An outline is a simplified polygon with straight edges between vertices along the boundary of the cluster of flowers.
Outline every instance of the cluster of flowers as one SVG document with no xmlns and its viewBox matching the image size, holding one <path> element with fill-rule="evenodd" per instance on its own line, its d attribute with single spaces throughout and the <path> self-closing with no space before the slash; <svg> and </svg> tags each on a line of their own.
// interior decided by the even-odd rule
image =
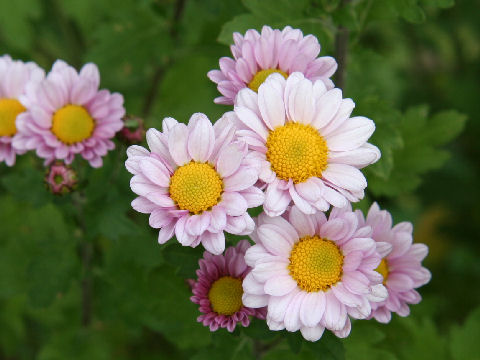
<svg viewBox="0 0 480 360">
<path fill-rule="evenodd" d="M 408 304 L 416 304 L 422 299 L 415 289 L 429 281 L 431 274 L 420 264 L 429 251 L 424 244 L 412 244 L 412 224 L 403 222 L 393 227 L 391 215 L 374 203 L 365 218 L 360 210 L 353 211 L 350 204 L 363 198 L 367 182 L 360 169 L 380 159 L 380 150 L 367 142 L 375 128 L 373 121 L 362 116 L 350 117 L 355 105 L 351 99 L 345 99 L 329 78 L 336 71 L 336 61 L 330 57 L 319 57 L 320 46 L 316 38 L 289 27 L 279 31 L 265 26 L 260 33 L 250 29 L 244 36 L 234 33 L 233 58 L 220 58 L 220 69 L 207 73 L 222 94 L 215 102 L 234 106 L 233 111 L 227 112 L 213 125 L 204 114 L 194 113 L 186 125 L 168 117 L 163 120 L 162 131 L 151 128 L 145 134 L 149 149 L 134 145 L 127 150 L 126 168 L 132 175 L 131 188 L 138 196 L 131 205 L 138 212 L 149 214 L 150 226 L 159 230 L 158 243 L 163 244 L 174 236 L 184 246 L 196 247 L 201 243 L 206 250 L 197 270 L 198 280 L 189 280 L 193 293 L 191 300 L 198 305 L 202 315 L 197 319 L 213 331 L 223 327 L 233 331 L 237 323 L 248 326 L 251 315 L 265 320 L 271 330 L 300 331 L 305 339 L 316 342 L 327 328 L 340 337 L 349 336 L 352 319 L 375 319 L 384 323 L 390 321 L 392 311 L 404 317 L 409 314 Z M 237 235 L 249 235 L 255 246 L 244 240 L 225 250 L 225 232 Z M 263 212 L 253 220 L 247 209 L 263 206 Z"/>
<path fill-rule="evenodd" d="M 364 117 L 350 117 L 355 105 L 351 99 L 345 99 L 330 79 L 337 66 L 332 57 L 319 57 L 320 45 L 315 37 L 286 26 L 282 31 L 264 27 L 260 33 L 250 29 L 244 36 L 234 33 L 233 58 L 220 58 L 220 69 L 207 73 L 222 94 L 215 102 L 235 106 L 214 124 L 203 114 L 194 113 L 186 125 L 168 117 L 163 120 L 162 131 L 151 129 L 145 134 L 149 149 L 134 145 L 127 149 L 126 169 L 133 174 L 130 187 L 138 196 L 131 204 L 136 211 L 149 214 L 150 226 L 159 230 L 158 243 L 163 244 L 174 236 L 184 246 L 197 247 L 200 243 L 207 251 L 199 262 L 198 279 L 189 281 L 193 292 L 191 300 L 200 306 L 201 316 L 197 319 L 213 331 L 223 327 L 233 332 L 238 322 L 247 327 L 252 316 L 266 320 L 270 330 L 300 331 L 306 340 L 317 341 L 327 328 L 340 337 L 348 336 L 352 319 L 375 319 L 384 323 L 390 321 L 392 311 L 404 317 L 409 314 L 408 304 L 416 304 L 422 299 L 415 289 L 429 281 L 431 274 L 420 264 L 429 251 L 424 244 L 412 244 L 412 224 L 403 222 L 393 227 L 391 215 L 374 203 L 365 218 L 360 210 L 353 211 L 350 204 L 363 198 L 367 182 L 360 169 L 380 159 L 380 150 L 367 142 L 375 129 L 373 121 Z M 76 175 L 64 164 L 70 164 L 78 153 L 94 167 L 102 167 L 102 157 L 115 147 L 112 139 L 118 131 L 124 139 L 138 141 L 143 137 L 142 130 L 130 130 L 127 125 L 142 123 L 137 117 L 122 119 L 125 113 L 122 95 L 99 89 L 100 76 L 95 64 L 86 64 L 78 73 L 63 61 L 56 61 L 48 75 L 34 63 L 24 63 L 3 55 L 0 59 L 0 161 L 12 166 L 17 155 L 33 150 L 50 165 L 47 181 L 54 192 L 61 193 L 76 184 Z M 244 240 L 225 250 L 225 232 L 237 235 L 249 235 L 255 246 Z M 248 209 L 262 207 L 262 212 L 255 220 L 249 215 Z"/>
</svg>

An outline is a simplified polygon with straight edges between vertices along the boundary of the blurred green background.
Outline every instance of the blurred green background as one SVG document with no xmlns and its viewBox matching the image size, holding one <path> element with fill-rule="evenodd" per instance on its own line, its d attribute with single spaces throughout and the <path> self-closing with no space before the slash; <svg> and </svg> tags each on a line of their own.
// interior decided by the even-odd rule
<svg viewBox="0 0 480 360">
<path fill-rule="evenodd" d="M 382 160 L 367 170 L 369 186 L 366 199 L 358 205 L 365 210 L 374 200 L 393 213 L 395 222 L 409 220 L 415 224 L 415 241 L 427 243 L 431 251 L 424 264 L 433 272 L 432 282 L 419 290 L 424 299 L 407 319 L 394 316 L 391 323 L 383 326 L 372 321 L 355 321 L 350 337 L 341 341 L 327 333 L 315 344 L 302 342 L 300 335 L 270 332 L 262 322 L 256 321 L 248 329 L 237 329 L 233 335 L 221 330 L 213 334 L 196 322 L 198 308 L 188 300 L 190 295 L 185 279 L 193 276 L 202 249 L 182 248 L 173 241 L 162 247 L 156 244 L 156 233 L 148 227 L 148 217 L 131 211 L 130 202 L 134 197 L 128 185 L 130 176 L 123 167 L 126 146 L 119 143 L 98 171 L 77 160 L 82 196 L 77 193 L 60 198 L 49 195 L 43 184 L 44 168 L 32 154 L 21 157 L 12 169 L 0 163 L 0 359 L 8 359 L 270 359 L 440 359 L 469 360 L 480 359 L 480 263 L 479 259 L 480 201 L 480 124 L 477 117 L 480 112 L 480 5 L 478 1 L 428 0 L 221 0 L 0 0 L 0 53 L 27 61 L 31 59 L 48 70 L 55 59 L 62 58 L 77 68 L 91 60 L 100 66 L 103 87 L 123 93 L 128 113 L 145 118 L 148 127 L 160 128 L 162 117 L 170 116 L 185 122 L 193 112 L 205 112 L 213 121 L 232 108 L 213 104 L 217 87 L 206 78 L 207 71 L 218 67 L 218 58 L 229 55 L 232 32 L 269 25 L 279 28 L 290 25 L 317 36 L 322 44 L 322 55 L 334 55 L 338 31 L 348 35 L 344 95 L 357 102 L 356 115 L 366 115 L 376 121 L 377 129 L 372 141 L 382 149 Z"/>
</svg>

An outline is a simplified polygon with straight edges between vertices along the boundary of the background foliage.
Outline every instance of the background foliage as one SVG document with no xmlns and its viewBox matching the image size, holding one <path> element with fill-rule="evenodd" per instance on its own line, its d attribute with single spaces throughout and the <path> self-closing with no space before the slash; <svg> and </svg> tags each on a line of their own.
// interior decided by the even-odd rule
<svg viewBox="0 0 480 360">
<path fill-rule="evenodd" d="M 217 88 L 206 78 L 206 71 L 218 67 L 218 58 L 228 56 L 232 33 L 268 24 L 275 28 L 290 25 L 320 38 L 323 55 L 335 55 L 335 39 L 341 33 L 349 35 L 344 94 L 357 102 L 355 113 L 373 118 L 378 126 L 372 141 L 382 149 L 382 160 L 367 171 L 369 185 L 367 198 L 358 205 L 365 210 L 374 199 L 393 212 L 395 221 L 412 220 L 415 224 L 415 241 L 427 243 L 431 249 L 425 263 L 433 272 L 432 282 L 420 290 L 425 300 L 413 308 L 409 318 L 395 316 L 388 326 L 366 321 L 355 321 L 350 338 L 342 341 L 327 333 L 317 344 L 303 342 L 299 334 L 269 332 L 264 323 L 255 320 L 250 328 L 212 333 L 196 322 L 198 307 L 189 301 L 190 292 L 184 278 L 193 277 L 201 249 L 182 248 L 173 241 L 162 247 L 156 244 L 156 233 L 149 228 L 147 217 L 130 210 L 129 174 L 124 170 L 125 146 L 119 143 L 98 171 L 77 160 L 83 192 L 60 198 L 52 196 L 44 189 L 42 163 L 32 155 L 22 156 L 13 169 L 0 164 L 0 358 L 9 359 L 199 359 L 308 359 L 480 359 L 479 256 L 480 210 L 479 122 L 480 104 L 480 40 L 479 3 L 473 0 L 387 0 L 121 0 L 94 0 L 72 1 L 48 0 L 0 0 L 0 52 L 25 60 L 34 60 L 47 69 L 59 57 L 78 67 L 90 60 L 100 65 L 103 87 L 125 94 L 127 112 L 146 118 L 147 127 L 160 127 L 162 117 L 171 116 L 185 122 L 193 112 L 205 112 L 213 121 L 230 108 L 213 104 Z"/>
</svg>

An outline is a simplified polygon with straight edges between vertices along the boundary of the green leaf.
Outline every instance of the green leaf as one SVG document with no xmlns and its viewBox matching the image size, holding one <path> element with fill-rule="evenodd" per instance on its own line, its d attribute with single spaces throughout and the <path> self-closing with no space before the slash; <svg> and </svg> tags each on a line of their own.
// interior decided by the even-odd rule
<svg viewBox="0 0 480 360">
<path fill-rule="evenodd" d="M 253 15 L 259 18 L 267 18 L 274 19 L 278 21 L 286 21 L 297 17 L 301 17 L 304 9 L 308 2 L 305 0 L 243 0 L 244 5 L 250 10 Z"/>
<path fill-rule="evenodd" d="M 383 179 L 379 176 L 369 176 L 369 188 L 374 194 L 392 196 L 412 191 L 421 184 L 421 176 L 428 171 L 441 167 L 449 157 L 449 153 L 439 147 L 456 137 L 463 128 L 466 120 L 466 116 L 454 111 L 445 111 L 429 117 L 427 106 L 418 106 L 409 109 L 402 117 L 399 128 L 403 141 L 403 147 L 393 149 L 393 169 L 388 177 Z"/>
<path fill-rule="evenodd" d="M 345 349 L 343 344 L 341 340 L 329 331 L 325 331 L 320 340 L 316 342 L 304 342 L 315 355 L 316 355 L 317 359 L 326 360 L 341 360 L 345 359 Z"/>
<path fill-rule="evenodd" d="M 422 8 L 418 4 L 418 0 L 395 0 L 391 2 L 393 6 L 396 10 L 403 18 L 409 22 L 416 23 L 422 23 L 425 19 L 425 14 Z"/>
<path fill-rule="evenodd" d="M 41 14 L 41 3 L 35 0 L 19 0 L 15 1 L 0 1 L 0 38 L 2 38 L 13 47 L 22 50 L 28 50 L 32 43 L 34 32 L 32 21 L 38 19 Z"/>
<path fill-rule="evenodd" d="M 411 317 L 399 319 L 404 328 L 404 331 L 400 334 L 405 334 L 405 330 L 410 340 L 403 342 L 408 346 L 402 346 L 400 349 L 401 358 L 406 360 L 414 357 L 426 360 L 439 360 L 448 359 L 447 352 L 447 340 L 439 334 L 439 331 L 435 323 L 429 318 L 424 318 L 419 320 Z"/>
<path fill-rule="evenodd" d="M 480 328 L 480 308 L 476 308 L 468 317 L 462 326 L 456 326 L 452 327 L 450 337 L 450 350 L 454 360 L 480 360 L 480 344 L 479 340 Z"/>
<path fill-rule="evenodd" d="M 243 34 L 249 29 L 255 29 L 260 31 L 263 25 L 268 25 L 275 29 L 282 29 L 287 25 L 295 28 L 299 28 L 303 31 L 305 35 L 310 33 L 318 37 L 323 49 L 331 49 L 333 41 L 335 29 L 330 16 L 324 14 L 315 16 L 309 12 L 307 1 L 285 0 L 245 0 L 244 4 L 252 13 L 239 15 L 235 17 L 230 21 L 225 23 L 217 40 L 225 45 L 229 45 L 233 43 L 233 33 L 236 32 Z"/>
<path fill-rule="evenodd" d="M 380 347 L 380 343 L 385 339 L 385 335 L 381 329 L 381 325 L 372 321 L 355 321 L 352 327 L 352 332 L 344 341 L 346 352 L 346 358 L 350 360 L 361 360 L 367 358 L 371 360 L 393 360 L 397 359 L 394 354 L 387 350 Z"/>
</svg>

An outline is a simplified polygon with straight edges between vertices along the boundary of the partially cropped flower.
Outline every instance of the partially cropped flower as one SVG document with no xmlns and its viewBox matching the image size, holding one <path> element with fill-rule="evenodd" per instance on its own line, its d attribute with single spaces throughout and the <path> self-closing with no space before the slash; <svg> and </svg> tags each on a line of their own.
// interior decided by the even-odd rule
<svg viewBox="0 0 480 360">
<path fill-rule="evenodd" d="M 259 179 L 266 184 L 265 212 L 271 216 L 277 216 L 283 213 L 292 200 L 301 211 L 308 214 L 328 210 L 330 204 L 336 207 L 346 206 L 349 201 L 354 202 L 364 197 L 364 190 L 367 185 L 366 180 L 360 169 L 377 161 L 381 155 L 378 148 L 366 142 L 376 128 L 373 121 L 364 117 L 349 117 L 355 105 L 351 99 L 343 99 L 341 89 L 327 90 L 322 81 L 311 82 L 300 73 L 294 73 L 286 80 L 278 74 L 273 74 L 260 86 L 258 94 L 248 89 L 241 90 L 237 97 L 233 118 L 237 121 L 239 138 L 247 142 L 260 169 Z"/>
<path fill-rule="evenodd" d="M 268 306 L 267 323 L 271 330 L 301 331 L 304 338 L 310 341 L 316 341 L 321 337 L 325 329 L 330 329 L 337 337 L 345 337 L 349 335 L 351 327 L 350 317 L 358 319 L 365 319 L 371 314 L 370 301 L 383 301 L 388 293 L 382 284 L 382 276 L 375 270 L 381 259 L 376 249 L 375 241 L 371 237 L 371 227 L 360 225 L 354 212 L 347 206 L 341 209 L 336 208 L 332 210 L 328 220 L 322 212 L 311 215 L 304 214 L 294 205 L 286 217 L 269 217 L 262 213 L 258 220 L 258 226 L 252 236 L 256 244 L 247 250 L 245 260 L 252 269 L 243 282 L 243 304 L 253 308 Z"/>
<path fill-rule="evenodd" d="M 428 253 L 428 247 L 424 244 L 419 243 L 413 244 L 412 232 L 413 228 L 411 223 L 403 222 L 396 225 L 392 228 L 392 217 L 388 211 L 380 209 L 376 202 L 371 207 L 365 220 L 361 212 L 357 211 L 360 223 L 372 227 L 373 231 L 372 237 L 377 243 L 377 250 L 383 258 L 376 271 L 383 275 L 383 283 L 388 291 L 388 298 L 384 301 L 377 303 L 372 303 L 372 317 L 383 323 L 388 323 L 391 319 L 391 313 L 394 312 L 401 316 L 407 316 L 411 313 L 408 304 L 418 304 L 421 300 L 421 296 L 415 289 L 429 282 L 431 278 L 431 272 L 420 264 Z"/>
<path fill-rule="evenodd" d="M 304 36 L 300 29 L 292 29 L 289 25 L 281 31 L 264 25 L 260 35 L 255 29 L 248 30 L 244 36 L 235 32 L 233 36 L 235 44 L 230 47 L 234 58 L 224 57 L 220 58 L 220 70 L 213 70 L 208 73 L 208 77 L 214 82 L 218 84 L 218 89 L 223 96 L 216 98 L 214 102 L 222 104 L 233 104 L 236 96 L 239 91 L 247 86 L 255 92 L 271 73 L 277 73 L 285 77 L 294 72 L 300 72 L 313 81 L 321 80 L 329 90 L 334 87 L 333 82 L 329 79 L 337 69 L 337 62 L 331 57 L 317 57 L 320 52 L 320 45 L 316 37 L 312 35 Z"/>
<path fill-rule="evenodd" d="M 53 194 L 62 195 L 70 192 L 76 188 L 78 179 L 75 171 L 69 166 L 60 161 L 57 161 L 50 165 L 47 171 L 45 181 L 49 189 Z"/>
<path fill-rule="evenodd" d="M 8 166 L 12 166 L 15 162 L 16 158 L 16 154 L 22 154 L 26 150 L 17 149 L 12 146 L 12 141 L 17 133 L 16 118 L 26 110 L 20 101 L 20 97 L 25 93 L 27 86 L 32 83 L 40 81 L 44 76 L 44 71 L 34 63 L 30 62 L 25 63 L 21 61 L 11 59 L 8 55 L 0 56 L 0 163 L 5 162 Z"/>
<path fill-rule="evenodd" d="M 243 235 L 251 233 L 254 227 L 254 222 L 247 212 L 248 208 L 259 206 L 263 203 L 264 197 L 263 192 L 254 186 L 258 178 L 258 170 L 250 164 L 246 143 L 233 141 L 235 129 L 229 120 L 225 117 L 216 122 L 214 127 L 204 114 L 197 113 L 191 116 L 188 126 L 170 118 L 163 119 L 163 133 L 155 129 L 148 129 L 146 137 L 150 151 L 135 144 L 127 149 L 128 159 L 126 163 L 127 170 L 134 175 L 131 181 L 131 188 L 139 197 L 132 202 L 133 208 L 140 212 L 150 214 L 150 226 L 160 229 L 158 241 L 163 244 L 175 234 L 181 245 L 195 247 L 200 243 L 213 254 L 221 254 L 225 248 L 225 240 L 224 231 L 234 234 Z"/>
<path fill-rule="evenodd" d="M 226 250 L 225 255 L 213 255 L 208 252 L 204 252 L 204 257 L 199 262 L 199 268 L 196 272 L 198 279 L 191 284 L 193 294 L 191 301 L 199 305 L 199 309 L 203 314 L 199 316 L 197 320 L 207 326 L 209 326 L 211 331 L 215 331 L 219 328 L 227 328 L 228 332 L 233 332 L 238 322 L 246 328 L 250 323 L 250 315 L 265 320 L 266 308 L 255 309 L 244 306 L 242 302 L 242 296 L 243 292 L 242 285 L 243 280 L 250 269 L 246 264 L 244 258 L 245 252 L 250 246 L 247 240 L 242 240 L 234 247 L 230 247 Z"/>
<path fill-rule="evenodd" d="M 145 136 L 145 131 L 144 120 L 139 117 L 128 115 L 123 118 L 124 123 L 123 127 L 118 134 L 119 138 L 128 144 L 136 144 L 140 143 L 144 140 Z"/>
<path fill-rule="evenodd" d="M 45 159 L 47 165 L 57 158 L 63 160 L 69 165 L 74 159 L 75 155 L 79 154 L 94 167 L 102 167 L 102 157 L 115 147 L 111 140 L 114 136 L 123 126 L 122 118 L 125 112 L 122 95 L 115 93 L 111 94 L 108 90 L 98 90 L 100 78 L 97 66 L 91 63 L 86 64 L 78 74 L 74 68 L 61 61 L 56 61 L 47 77 L 36 86 L 27 89 L 27 93 L 21 98 L 28 111 L 20 115 L 17 120 L 18 133 L 13 142 L 14 146 L 20 149 L 27 150 L 35 149 L 38 156 Z"/>
</svg>

